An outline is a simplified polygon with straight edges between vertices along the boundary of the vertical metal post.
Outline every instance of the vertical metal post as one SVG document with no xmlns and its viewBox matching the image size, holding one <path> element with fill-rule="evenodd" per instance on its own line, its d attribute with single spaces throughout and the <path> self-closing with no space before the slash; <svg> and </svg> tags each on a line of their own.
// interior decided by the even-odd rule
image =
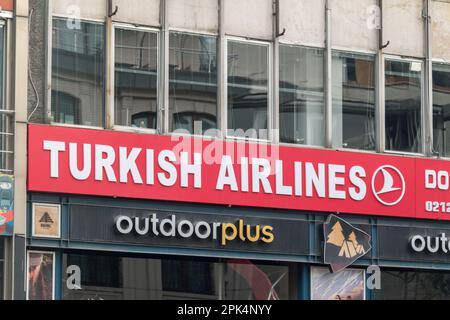
<svg viewBox="0 0 450 320">
<path fill-rule="evenodd" d="M 280 142 L 280 137 L 279 133 L 280 127 L 280 118 L 279 111 L 280 113 L 279 102 L 279 38 L 281 35 L 279 31 L 279 22 L 280 7 L 279 0 L 273 0 L 273 12 L 274 10 L 273 20 L 273 75 L 271 78 L 273 82 L 272 87 L 273 92 L 272 123 L 269 127 L 269 137 L 272 143 L 277 144 Z"/>
<path fill-rule="evenodd" d="M 324 62 L 325 64 L 324 69 L 325 73 L 324 77 L 325 83 L 325 145 L 328 149 L 333 147 L 332 134 L 333 129 L 332 108 L 332 54 L 331 31 L 331 7 L 330 0 L 326 0 L 325 9 L 325 57 Z"/>
<path fill-rule="evenodd" d="M 170 132 L 169 123 L 169 35 L 167 13 L 167 0 L 160 0 L 160 16 L 161 30 L 162 30 L 160 38 L 160 59 L 159 64 L 160 72 L 158 94 L 158 102 L 159 106 L 158 117 L 158 132 L 167 134 Z"/>
<path fill-rule="evenodd" d="M 46 21 L 45 25 L 46 31 L 44 36 L 46 43 L 46 49 L 45 54 L 46 64 L 45 68 L 46 72 L 45 76 L 46 86 L 45 96 L 44 100 L 45 120 L 46 124 L 53 122 L 51 111 L 52 80 L 52 64 L 53 32 L 52 33 L 53 25 L 52 15 L 53 9 L 53 0 L 46 0 L 46 16 L 45 14 Z"/>
<path fill-rule="evenodd" d="M 379 19 L 380 19 L 378 43 L 378 51 L 376 57 L 376 86 L 376 108 L 375 112 L 376 116 L 376 151 L 380 153 L 385 152 L 386 139 L 385 132 L 385 85 L 384 70 L 385 68 L 383 50 L 384 46 L 383 33 L 383 4 L 382 0 L 378 1 L 380 15 Z"/>
<path fill-rule="evenodd" d="M 226 83 L 226 70 L 227 66 L 226 45 L 224 22 L 225 17 L 224 10 L 224 0 L 218 0 L 218 51 L 217 55 L 218 87 L 218 127 L 220 134 L 219 138 L 225 138 L 227 134 L 227 118 L 226 91 L 225 87 Z"/>
<path fill-rule="evenodd" d="M 428 156 L 433 156 L 434 152 L 433 122 L 433 73 L 432 50 L 431 11 L 431 0 L 424 0 L 424 12 L 423 19 L 424 17 L 425 53 L 425 70 L 424 111 L 424 153 Z"/>
<path fill-rule="evenodd" d="M 105 116 L 105 127 L 110 130 L 114 125 L 114 84 L 114 64 L 115 66 L 114 57 L 114 36 L 113 19 L 111 15 L 112 5 L 112 1 L 108 0 L 107 4 L 108 10 L 106 17 L 106 47 L 106 69 L 105 73 L 106 77 L 106 87 Z"/>
</svg>

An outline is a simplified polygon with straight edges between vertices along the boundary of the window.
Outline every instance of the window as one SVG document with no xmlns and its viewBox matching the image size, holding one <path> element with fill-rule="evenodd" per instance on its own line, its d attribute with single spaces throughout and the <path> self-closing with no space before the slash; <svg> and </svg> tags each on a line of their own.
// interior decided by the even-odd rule
<svg viewBox="0 0 450 320">
<path fill-rule="evenodd" d="M 280 45 L 280 129 L 280 141 L 284 143 L 289 143 L 305 145 L 323 146 L 325 137 L 324 106 L 324 86 L 323 49 Z"/>
<path fill-rule="evenodd" d="M 268 139 L 268 118 L 270 103 L 269 78 L 270 80 L 269 55 L 270 45 L 252 42 L 234 41 L 228 41 L 228 75 L 227 94 L 228 116 L 228 135 L 232 136 L 259 139 Z"/>
<path fill-rule="evenodd" d="M 433 116 L 434 148 L 436 152 L 438 152 L 441 157 L 450 157 L 450 65 L 438 64 L 433 64 Z"/>
<path fill-rule="evenodd" d="M 422 153 L 422 66 L 421 62 L 387 59 L 385 63 L 385 120 L 386 150 L 413 153 Z"/>
<path fill-rule="evenodd" d="M 290 268 L 286 265 L 255 264 L 246 260 L 223 260 L 219 261 L 207 259 L 181 259 L 174 257 L 157 258 L 122 256 L 116 254 L 114 256 L 98 253 L 88 255 L 70 254 L 63 254 L 63 269 L 66 270 L 68 266 L 73 265 L 80 267 L 81 275 L 81 288 L 77 290 L 70 290 L 66 284 L 69 275 L 63 273 L 61 280 L 64 300 L 194 300 L 289 300 L 290 285 Z"/>
<path fill-rule="evenodd" d="M 157 75 L 158 63 L 158 34 L 154 32 L 135 29 L 131 29 L 115 28 L 115 94 L 114 99 L 115 113 L 115 125 L 156 130 L 157 126 L 157 112 L 158 108 L 157 89 L 158 79 Z"/>
<path fill-rule="evenodd" d="M 170 36 L 169 81 L 170 85 L 169 90 L 170 129 L 172 132 L 178 130 L 183 130 L 189 133 L 199 135 L 208 134 L 208 130 L 217 128 L 217 114 L 218 110 L 217 103 L 217 44 L 216 37 L 175 32 L 171 32 Z"/>
<path fill-rule="evenodd" d="M 332 63 L 333 86 L 332 90 L 333 102 L 333 146 L 337 148 L 347 148 L 365 150 L 375 150 L 376 141 L 375 132 L 375 65 L 373 56 L 364 55 L 339 52 L 334 52 Z"/>
<path fill-rule="evenodd" d="M 6 47 L 6 26 L 0 22 L 0 144 L 1 142 L 0 151 L 0 173 L 9 175 L 13 174 L 14 166 L 14 112 L 12 112 L 6 104 L 5 93 L 6 95 L 5 86 L 6 72 L 5 63 L 6 59 L 5 55 Z"/>
<path fill-rule="evenodd" d="M 377 300 L 450 300 L 450 274 L 443 272 L 409 271 L 382 270 L 381 275 L 381 283 L 383 283 L 381 290 L 374 290 L 375 298 Z"/>
<path fill-rule="evenodd" d="M 79 27 L 71 23 L 66 19 L 54 18 L 53 22 L 52 75 L 52 94 L 51 109 L 53 121 L 57 123 L 103 127 L 104 123 L 104 81 L 105 75 L 104 42 L 105 32 L 103 24 L 91 22 L 80 22 Z"/>
</svg>

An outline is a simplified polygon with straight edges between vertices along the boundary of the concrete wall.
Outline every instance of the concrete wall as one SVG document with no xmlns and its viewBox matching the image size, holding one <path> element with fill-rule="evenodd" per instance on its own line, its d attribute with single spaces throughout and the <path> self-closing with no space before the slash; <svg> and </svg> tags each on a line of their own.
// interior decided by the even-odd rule
<svg viewBox="0 0 450 320">
<path fill-rule="evenodd" d="M 294 44 L 304 44 L 321 47 L 324 47 L 325 39 L 325 0 L 305 0 L 301 1 L 295 0 L 280 0 L 280 29 L 286 28 L 286 34 L 279 39 L 282 42 Z"/>
<path fill-rule="evenodd" d="M 46 33 L 47 33 L 45 20 L 46 18 L 46 8 L 45 1 L 39 0 L 30 0 L 29 2 L 30 10 L 34 10 L 31 17 L 30 28 L 35 31 L 29 34 L 30 69 L 30 73 L 36 88 L 37 94 L 31 85 L 28 86 L 28 112 L 29 116 L 35 110 L 29 122 L 36 123 L 43 123 L 45 120 L 45 98 L 46 92 L 45 88 L 46 60 L 45 54 L 47 45 L 46 40 Z"/>
<path fill-rule="evenodd" d="M 117 5 L 119 9 L 117 13 L 113 18 L 114 21 L 132 23 L 148 26 L 156 27 L 160 26 L 160 0 L 114 0 L 113 2 L 115 7 Z"/>
<path fill-rule="evenodd" d="M 201 32 L 218 33 L 219 13 L 219 5 L 218 0 L 168 0 L 168 18 L 170 27 L 183 29 L 196 30 Z"/>
<path fill-rule="evenodd" d="M 255 38 L 260 39 L 271 40 L 273 35 L 272 14 L 273 13 L 271 0 L 225 0 L 224 5 L 225 19 L 224 23 L 225 33 L 229 35 Z"/>
<path fill-rule="evenodd" d="M 433 57 L 446 60 L 446 61 L 450 62 L 450 2 L 434 1 L 432 5 L 431 12 L 432 17 L 433 47 Z"/>
<path fill-rule="evenodd" d="M 377 4 L 377 0 L 331 0 L 332 22 L 331 28 L 332 32 L 332 45 L 335 47 L 342 47 L 352 49 L 376 51 L 378 46 L 378 30 L 370 26 L 370 11 L 368 11 L 371 7 Z"/>
<path fill-rule="evenodd" d="M 422 17 L 423 4 L 423 0 L 389 0 L 383 2 L 384 28 L 384 35 L 385 41 L 390 41 L 390 45 L 385 49 L 385 53 L 408 56 L 415 57 L 424 57 L 424 25 Z"/>
</svg>

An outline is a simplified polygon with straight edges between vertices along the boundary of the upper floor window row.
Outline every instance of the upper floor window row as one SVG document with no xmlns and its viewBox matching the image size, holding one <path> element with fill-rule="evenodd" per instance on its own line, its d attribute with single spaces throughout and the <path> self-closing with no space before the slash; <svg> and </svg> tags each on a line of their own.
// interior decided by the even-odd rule
<svg viewBox="0 0 450 320">
<path fill-rule="evenodd" d="M 155 132 L 164 128 L 166 132 L 179 132 L 198 135 L 211 135 L 224 125 L 227 137 L 242 137 L 273 141 L 272 129 L 278 129 L 279 143 L 324 147 L 326 143 L 326 103 L 324 49 L 281 44 L 279 48 L 278 84 L 274 84 L 272 43 L 228 38 L 224 50 L 224 79 L 219 78 L 219 44 L 216 36 L 173 31 L 169 32 L 168 59 L 161 59 L 160 36 L 158 30 L 116 25 L 113 34 L 114 49 L 112 53 L 114 64 L 107 71 L 106 62 L 105 26 L 101 23 L 83 21 L 77 30 L 64 19 L 53 18 L 51 115 L 53 122 L 85 126 L 106 127 L 106 114 L 111 118 L 113 127 L 150 130 Z M 383 130 L 384 144 L 387 151 L 407 153 L 424 153 L 424 125 L 425 104 L 423 100 L 424 66 L 422 61 L 386 57 L 384 65 L 384 128 L 377 127 L 377 102 L 376 67 L 374 55 L 333 50 L 331 67 L 331 132 L 333 148 L 375 151 L 377 144 L 377 130 Z M 444 157 L 450 157 L 450 65 L 435 64 L 433 70 L 433 128 L 435 152 Z M 106 111 L 106 76 L 113 78 L 113 98 Z M 274 108 L 274 87 L 278 87 L 278 108 Z M 166 93 L 159 91 L 166 86 Z M 160 66 L 162 60 L 168 65 Z M 275 125 L 273 119 L 279 119 Z"/>
</svg>

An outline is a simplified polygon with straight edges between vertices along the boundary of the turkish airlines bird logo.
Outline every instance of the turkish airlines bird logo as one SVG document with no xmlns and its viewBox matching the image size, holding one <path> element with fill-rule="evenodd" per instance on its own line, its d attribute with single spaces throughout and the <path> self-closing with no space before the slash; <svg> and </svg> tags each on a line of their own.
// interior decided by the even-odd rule
<svg viewBox="0 0 450 320">
<path fill-rule="evenodd" d="M 386 206 L 394 206 L 401 202 L 406 192 L 406 187 L 405 180 L 401 172 L 396 167 L 387 165 L 381 167 L 376 170 L 373 176 L 372 183 L 372 188 L 375 198 L 381 203 Z"/>
</svg>

